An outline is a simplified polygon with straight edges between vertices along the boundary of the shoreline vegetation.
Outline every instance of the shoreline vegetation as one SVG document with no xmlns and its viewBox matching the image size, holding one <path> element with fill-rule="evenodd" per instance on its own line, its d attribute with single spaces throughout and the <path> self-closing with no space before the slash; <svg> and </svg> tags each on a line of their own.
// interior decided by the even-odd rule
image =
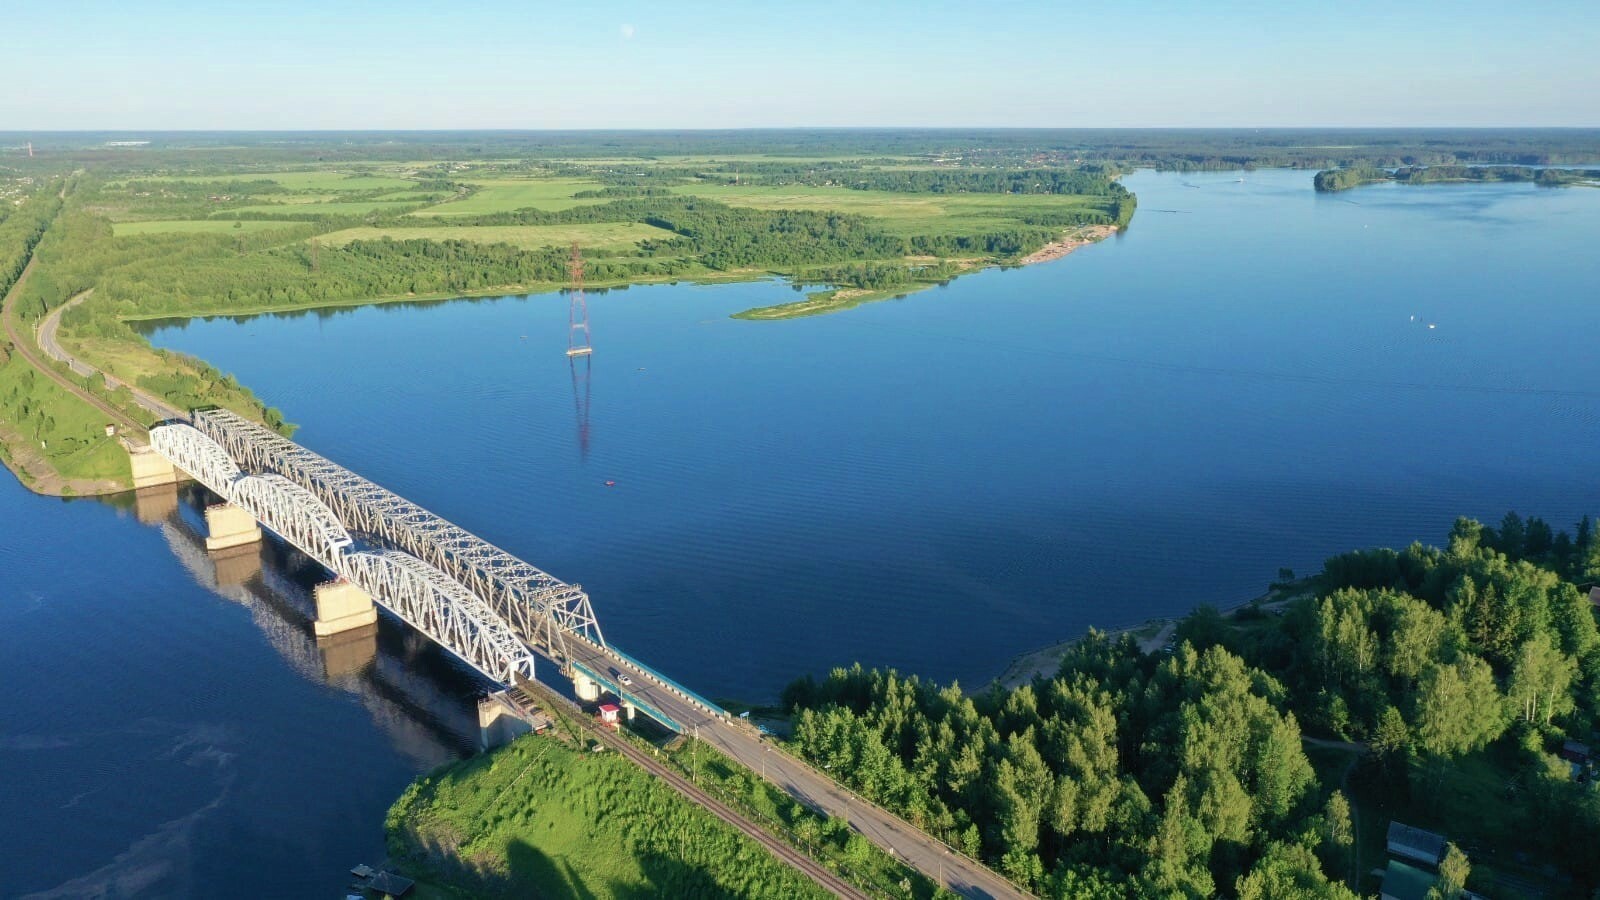
<svg viewBox="0 0 1600 900">
<path fill-rule="evenodd" d="M 1077 227 L 1028 254 L 1007 263 L 983 259 L 919 260 L 906 267 L 905 276 L 877 279 L 890 282 L 892 286 L 882 287 L 861 286 L 861 282 L 872 282 L 847 271 L 838 277 L 855 285 L 814 292 L 801 301 L 748 309 L 730 315 L 736 320 L 773 321 L 827 314 L 851 309 L 867 303 L 890 299 L 901 299 L 928 288 L 946 285 L 958 277 L 1001 265 L 1026 266 L 1060 259 L 1083 247 L 1103 240 L 1121 230 L 1118 224 L 1097 224 Z"/>
<path fill-rule="evenodd" d="M 1542 186 L 1593 185 L 1600 184 L 1600 169 L 1562 168 L 1539 168 L 1528 166 L 1483 166 L 1434 165 L 1430 166 L 1403 166 L 1392 169 L 1368 166 L 1360 166 L 1319 171 L 1312 180 L 1318 192 L 1335 192 L 1375 183 L 1389 182 L 1414 185 L 1456 183 L 1534 183 Z"/>
<path fill-rule="evenodd" d="M 792 682 L 782 695 L 796 753 L 840 773 L 851 788 L 949 839 L 1041 896 L 1055 898 L 1238 897 L 1349 900 L 1378 893 L 1390 821 L 1438 832 L 1460 858 L 1456 883 L 1494 897 L 1592 898 L 1600 881 L 1600 795 L 1591 748 L 1600 740 L 1600 613 L 1585 591 L 1600 578 L 1600 536 L 1587 516 L 1569 533 L 1512 512 L 1496 528 L 1458 518 L 1444 547 L 1359 550 L 1330 557 L 1312 579 L 1284 572 L 1268 594 L 1227 614 L 1205 605 L 1173 624 L 1155 621 L 1113 634 L 1092 631 L 1022 679 L 1016 671 L 974 692 L 860 664 Z"/>
<path fill-rule="evenodd" d="M 1081 226 L 1128 226 L 1137 201 L 1117 180 L 1137 167 L 1203 172 L 1257 167 L 1549 165 L 1600 158 L 1600 130 L 1125 131 L 910 129 L 819 133 L 801 130 L 727 132 L 371 134 L 283 141 L 270 133 L 233 135 L 223 144 L 175 134 L 129 149 L 106 144 L 104 135 L 30 136 L 37 155 L 0 151 L 0 286 L 37 257 L 39 273 L 14 300 L 26 327 L 71 298 L 93 288 L 93 298 L 61 315 L 59 344 L 81 361 L 176 408 L 219 404 L 288 431 L 285 415 L 203 361 L 154 350 L 132 325 L 181 317 L 267 313 L 562 289 L 570 244 L 583 247 L 591 286 L 785 277 L 798 289 L 822 288 L 800 302 L 736 313 L 741 319 L 777 319 L 839 311 L 911 293 L 991 265 L 1017 265 Z M 128 487 L 112 448 L 94 446 L 104 427 L 86 394 L 141 420 L 147 416 L 94 375 L 72 392 L 42 383 L 30 363 L 11 352 L 0 359 L 0 417 L 17 473 L 35 487 L 74 484 L 100 493 Z"/>
</svg>

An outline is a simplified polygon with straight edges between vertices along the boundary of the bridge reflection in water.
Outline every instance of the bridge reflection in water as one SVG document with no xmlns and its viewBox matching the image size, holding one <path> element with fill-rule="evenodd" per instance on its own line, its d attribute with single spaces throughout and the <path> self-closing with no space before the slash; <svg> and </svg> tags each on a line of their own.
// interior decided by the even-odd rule
<svg viewBox="0 0 1600 900">
<path fill-rule="evenodd" d="M 470 755 L 479 749 L 478 699 L 487 689 L 484 681 L 423 635 L 397 621 L 381 618 L 373 625 L 322 638 L 313 634 L 315 585 L 327 578 L 321 566 L 275 536 L 243 546 L 207 551 L 203 518 L 205 506 L 215 500 L 205 488 L 192 483 L 142 488 L 133 495 L 134 517 L 142 524 L 160 529 L 170 549 L 199 585 L 246 609 L 270 646 L 302 677 L 350 694 L 358 700 L 394 747 L 423 770 Z"/>
</svg>

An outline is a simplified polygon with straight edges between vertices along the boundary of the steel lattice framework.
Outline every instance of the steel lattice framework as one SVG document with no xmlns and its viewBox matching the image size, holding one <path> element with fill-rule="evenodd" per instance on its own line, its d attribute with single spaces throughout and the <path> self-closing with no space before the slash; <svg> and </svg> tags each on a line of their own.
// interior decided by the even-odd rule
<svg viewBox="0 0 1600 900">
<path fill-rule="evenodd" d="M 245 475 L 224 448 L 190 425 L 170 424 L 152 428 L 150 446 L 226 501 L 246 510 L 259 522 L 337 575 L 353 583 L 385 608 L 495 681 L 508 685 L 516 675 L 534 678 L 534 655 L 509 624 L 471 590 L 416 557 L 397 550 L 355 551 L 353 538 L 330 507 L 309 490 L 278 474 Z"/>
<path fill-rule="evenodd" d="M 370 534 L 435 566 L 479 597 L 525 641 L 542 648 L 563 663 L 571 659 L 566 640 L 569 634 L 602 648 L 606 645 L 589 599 L 580 586 L 568 584 L 388 490 L 263 427 L 228 410 L 215 409 L 193 412 L 194 427 L 218 444 L 226 456 L 247 468 L 280 474 L 306 489 L 323 503 L 347 529 Z"/>
</svg>

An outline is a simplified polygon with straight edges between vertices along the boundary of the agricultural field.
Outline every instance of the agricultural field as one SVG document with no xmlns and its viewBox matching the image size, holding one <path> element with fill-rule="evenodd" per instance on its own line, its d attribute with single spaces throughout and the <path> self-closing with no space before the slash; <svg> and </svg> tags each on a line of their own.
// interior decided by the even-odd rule
<svg viewBox="0 0 1600 900">
<path fill-rule="evenodd" d="M 300 201 L 255 205 L 222 210 L 214 214 L 218 218 L 225 219 L 231 215 L 240 214 L 268 214 L 290 216 L 297 214 L 320 216 L 364 215 L 371 213 L 391 213 L 403 211 L 405 207 L 417 205 L 422 200 L 396 201 L 367 200 L 363 201 L 330 201 L 326 202 Z"/>
<path fill-rule="evenodd" d="M 1096 208 L 1095 198 L 1072 195 L 952 194 L 904 193 L 834 187 L 703 184 L 673 187 L 675 192 L 714 200 L 731 205 L 765 209 L 798 209 L 840 212 L 876 218 L 887 231 L 903 236 L 981 232 L 1022 225 L 1019 215 Z"/>
<path fill-rule="evenodd" d="M 286 229 L 303 223 L 280 220 L 236 220 L 224 218 L 207 219 L 130 221 L 114 222 L 113 234 L 118 237 L 152 234 L 192 233 L 231 234 L 240 231 L 251 233 L 255 232 Z"/>
<path fill-rule="evenodd" d="M 338 247 L 357 240 L 369 240 L 387 237 L 396 240 L 463 240 L 487 244 L 503 243 L 525 249 L 564 247 L 574 243 L 580 244 L 587 255 L 626 255 L 635 250 L 639 242 L 648 239 L 667 239 L 676 236 L 672 232 L 641 223 L 600 223 L 544 226 L 401 226 L 357 227 L 329 233 L 319 238 L 326 247 Z"/>
<path fill-rule="evenodd" d="M 513 180 L 471 180 L 477 190 L 467 198 L 439 204 L 414 212 L 414 216 L 461 216 L 490 214 L 530 208 L 552 211 L 558 211 L 582 205 L 605 202 L 598 198 L 582 199 L 573 198 L 573 194 L 586 190 L 596 190 L 604 187 L 600 182 L 576 178 L 546 178 Z"/>
<path fill-rule="evenodd" d="M 137 181 L 159 183 L 211 183 L 271 181 L 292 192 L 325 192 L 340 193 L 356 191 L 415 188 L 417 181 L 394 175 L 345 170 L 309 170 L 285 172 L 237 172 L 225 174 L 196 174 L 141 177 Z"/>
</svg>

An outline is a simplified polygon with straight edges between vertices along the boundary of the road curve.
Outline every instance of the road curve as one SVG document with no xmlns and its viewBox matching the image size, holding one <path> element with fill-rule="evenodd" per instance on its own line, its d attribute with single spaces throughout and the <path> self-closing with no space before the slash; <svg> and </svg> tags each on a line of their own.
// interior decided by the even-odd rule
<svg viewBox="0 0 1600 900">
<path fill-rule="evenodd" d="M 46 315 L 37 325 L 35 335 L 38 346 L 42 352 L 53 359 L 66 364 L 75 374 L 84 377 L 93 376 L 98 370 L 67 352 L 59 343 L 56 337 L 62 313 L 81 302 L 93 293 L 92 288 L 75 296 Z M 137 404 L 159 419 L 177 419 L 185 417 L 183 412 L 144 392 L 130 384 L 123 383 Z M 107 386 L 114 389 L 120 385 L 111 375 L 105 375 Z"/>
<path fill-rule="evenodd" d="M 25 336 L 19 325 L 15 308 L 15 301 L 34 268 L 36 258 L 30 258 L 22 273 L 0 304 L 0 316 L 4 321 L 5 332 L 13 348 L 37 370 L 60 386 L 101 411 L 113 422 L 137 434 L 145 432 L 146 426 L 135 421 L 127 415 L 84 389 L 62 374 L 41 357 Z"/>
</svg>

